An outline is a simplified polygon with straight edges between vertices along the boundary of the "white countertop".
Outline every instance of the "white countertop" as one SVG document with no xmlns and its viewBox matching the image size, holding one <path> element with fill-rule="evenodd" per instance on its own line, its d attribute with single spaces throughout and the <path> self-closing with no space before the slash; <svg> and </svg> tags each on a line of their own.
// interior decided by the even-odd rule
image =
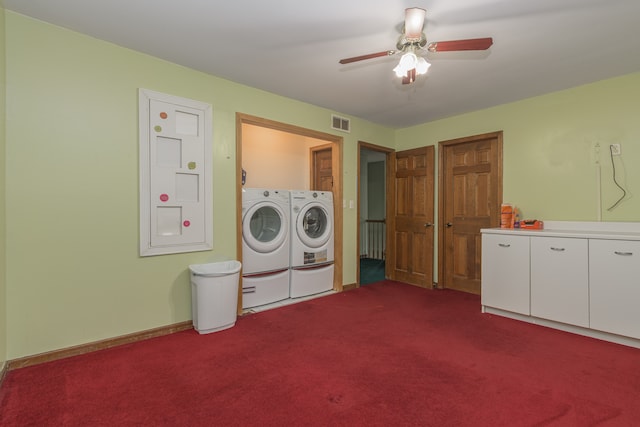
<svg viewBox="0 0 640 427">
<path fill-rule="evenodd" d="M 580 238 L 606 239 L 619 240 L 640 240 L 640 222 L 582 222 L 560 221 L 544 221 L 544 229 L 540 230 L 524 229 L 515 229 L 489 228 L 481 229 L 481 233 L 551 237 Z"/>
</svg>

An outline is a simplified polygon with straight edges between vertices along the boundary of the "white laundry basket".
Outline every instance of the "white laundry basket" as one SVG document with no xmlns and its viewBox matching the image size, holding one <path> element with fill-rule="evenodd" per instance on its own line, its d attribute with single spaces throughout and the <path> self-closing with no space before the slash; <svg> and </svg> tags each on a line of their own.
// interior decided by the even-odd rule
<svg viewBox="0 0 640 427">
<path fill-rule="evenodd" d="M 238 287 L 241 264 L 238 260 L 204 264 L 190 265 L 191 286 L 192 294 L 192 312 L 194 329 L 201 334 L 210 333 L 234 327 L 237 316 Z"/>
</svg>

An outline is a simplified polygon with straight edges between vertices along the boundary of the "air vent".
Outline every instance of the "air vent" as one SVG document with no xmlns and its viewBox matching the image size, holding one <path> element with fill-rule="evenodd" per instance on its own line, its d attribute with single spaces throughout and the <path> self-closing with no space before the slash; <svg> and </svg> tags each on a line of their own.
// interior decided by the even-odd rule
<svg viewBox="0 0 640 427">
<path fill-rule="evenodd" d="M 332 115 L 332 129 L 333 129 L 346 132 L 350 132 L 350 120 L 345 118 L 334 115 Z"/>
</svg>

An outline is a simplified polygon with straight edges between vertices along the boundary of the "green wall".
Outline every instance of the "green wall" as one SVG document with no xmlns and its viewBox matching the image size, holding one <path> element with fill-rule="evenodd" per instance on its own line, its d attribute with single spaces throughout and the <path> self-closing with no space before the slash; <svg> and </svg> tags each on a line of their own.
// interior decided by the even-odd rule
<svg viewBox="0 0 640 427">
<path fill-rule="evenodd" d="M 367 170 L 367 182 L 366 184 L 368 193 L 367 196 L 367 218 L 372 219 L 386 219 L 386 184 L 385 180 L 386 176 L 386 161 L 377 161 L 375 162 L 370 162 L 366 164 Z"/>
<path fill-rule="evenodd" d="M 331 111 L 243 86 L 19 15 L 6 12 L 7 96 L 9 100 L 7 127 L 7 239 L 8 359 L 21 357 L 189 320 L 191 316 L 188 265 L 235 257 L 235 141 L 236 111 L 329 133 Z M 214 251 L 142 258 L 138 257 L 138 87 L 210 103 L 213 107 Z M 356 155 L 358 139 L 385 146 L 393 146 L 393 130 L 353 118 L 351 134 L 339 133 L 344 139 L 344 198 L 356 200 Z M 344 210 L 344 283 L 355 283 L 356 264 L 356 209 Z"/>
<path fill-rule="evenodd" d="M 396 131 L 353 118 L 351 133 L 338 133 L 330 130 L 330 111 L 237 84 L 6 11 L 6 57 L 1 64 L 6 71 L 6 114 L 6 142 L 0 151 L 6 172 L 0 179 L 1 203 L 0 233 L 4 233 L 5 256 L 0 258 L 7 275 L 0 279 L 0 296 L 7 297 L 0 306 L 0 360 L 13 359 L 189 320 L 191 316 L 188 265 L 235 257 L 235 113 L 240 112 L 344 137 L 343 164 L 344 199 L 356 200 L 357 140 L 403 150 L 476 134 L 504 130 L 504 198 L 522 208 L 526 217 L 553 220 L 594 220 L 598 217 L 595 144 L 601 144 L 603 220 L 640 221 L 640 203 L 635 196 L 639 183 L 640 127 L 639 115 L 640 73 Z M 137 92 L 140 87 L 213 104 L 214 251 L 140 258 L 138 254 L 138 153 Z M 344 209 L 344 284 L 354 283 L 356 267 L 356 209 Z M 619 195 L 611 180 L 611 163 L 605 154 L 609 143 L 622 144 L 618 173 L 631 196 L 615 210 L 605 211 Z"/>
<path fill-rule="evenodd" d="M 5 168 L 6 161 L 5 152 L 5 106 L 6 102 L 5 87 L 5 10 L 0 6 L 0 112 L 0 370 L 7 359 L 7 319 L 6 312 L 7 308 L 6 295 L 6 260 L 5 243 L 6 239 L 5 200 L 6 177 Z"/>
<path fill-rule="evenodd" d="M 599 209 L 603 221 L 640 221 L 640 167 L 640 73 L 636 73 L 458 116 L 400 130 L 396 134 L 396 149 L 401 150 L 427 145 L 437 145 L 439 141 L 503 130 L 503 175 L 504 200 L 513 203 L 522 209 L 524 217 L 551 220 L 594 221 L 599 219 Z M 621 156 L 615 159 L 618 180 L 629 193 L 624 201 L 611 211 L 606 210 L 623 194 L 613 183 L 611 159 L 608 154 L 609 144 L 621 144 Z M 601 168 L 601 208 L 598 202 L 598 168 Z M 600 145 L 600 154 L 596 155 L 596 144 Z"/>
</svg>

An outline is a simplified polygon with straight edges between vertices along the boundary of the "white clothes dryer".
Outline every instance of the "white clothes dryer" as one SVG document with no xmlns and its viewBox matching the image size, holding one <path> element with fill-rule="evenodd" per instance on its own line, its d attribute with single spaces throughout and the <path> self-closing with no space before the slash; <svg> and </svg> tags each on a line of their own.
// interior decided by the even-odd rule
<svg viewBox="0 0 640 427">
<path fill-rule="evenodd" d="M 243 270 L 243 308 L 248 308 L 287 299 L 289 295 L 290 230 L 290 198 L 289 191 L 269 189 L 245 188 L 242 192 L 242 228 Z"/>
<path fill-rule="evenodd" d="M 329 192 L 291 190 L 291 274 L 290 297 L 295 298 L 315 294 L 333 289 L 334 265 L 334 229 L 333 194 Z"/>
</svg>

